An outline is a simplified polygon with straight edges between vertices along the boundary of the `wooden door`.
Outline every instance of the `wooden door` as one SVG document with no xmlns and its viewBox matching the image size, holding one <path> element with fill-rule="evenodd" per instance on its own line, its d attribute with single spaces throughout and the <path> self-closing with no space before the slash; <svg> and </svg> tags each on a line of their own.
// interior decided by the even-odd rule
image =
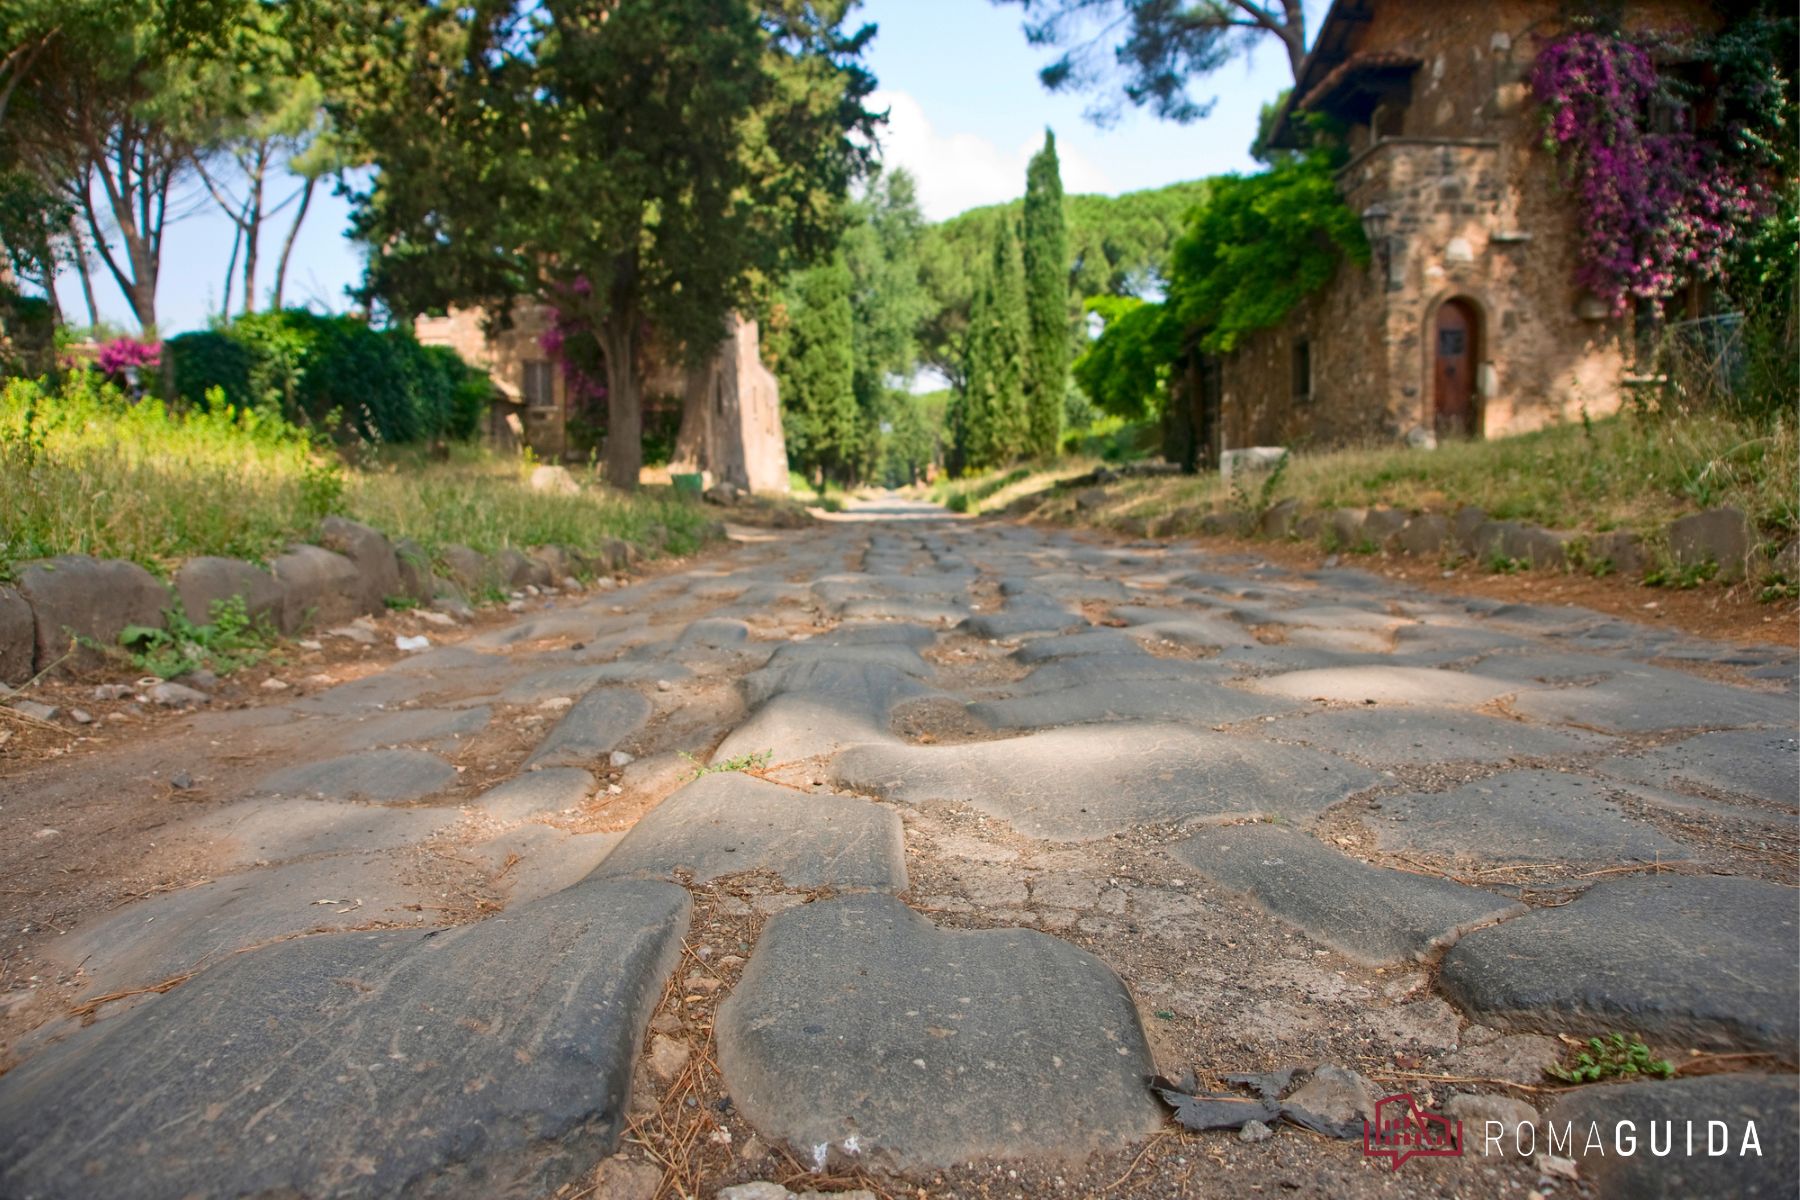
<svg viewBox="0 0 1800 1200">
<path fill-rule="evenodd" d="M 1441 437 L 1467 437 L 1475 431 L 1475 368 L 1477 360 L 1477 318 L 1471 307 L 1465 301 L 1451 300 L 1442 304 L 1437 313 L 1434 340 L 1434 409 L 1436 432 Z"/>
</svg>

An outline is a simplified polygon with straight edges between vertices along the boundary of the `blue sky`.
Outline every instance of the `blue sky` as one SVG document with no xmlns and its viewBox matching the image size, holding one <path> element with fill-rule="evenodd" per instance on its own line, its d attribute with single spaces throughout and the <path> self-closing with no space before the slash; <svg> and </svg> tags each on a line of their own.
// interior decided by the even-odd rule
<svg viewBox="0 0 1800 1200">
<path fill-rule="evenodd" d="M 1098 129 L 1083 118 L 1088 96 L 1046 94 L 1035 75 L 1050 54 L 1026 43 L 1018 7 L 997 8 L 982 0 L 866 0 L 859 15 L 881 28 L 868 56 L 881 85 L 875 103 L 892 114 L 883 142 L 886 161 L 908 167 L 919 179 L 921 201 L 929 219 L 940 220 L 970 207 L 1005 200 L 1022 193 L 1025 165 L 1048 125 L 1057 133 L 1066 190 L 1114 194 L 1256 165 L 1247 157 L 1260 106 L 1289 81 L 1286 60 L 1273 38 L 1203 82 L 1201 94 L 1219 96 L 1211 116 L 1185 128 L 1130 110 L 1112 128 Z M 201 327 L 217 308 L 232 243 L 230 223 L 211 205 L 167 229 L 158 298 L 160 320 L 165 334 Z M 345 307 L 344 289 L 362 274 L 358 249 L 343 236 L 348 214 L 344 202 L 320 189 L 303 228 L 288 275 L 287 301 L 335 310 Z M 126 328 L 134 327 L 119 291 L 95 262 L 96 289 L 103 318 Z M 278 218 L 264 232 L 258 305 L 265 302 L 286 220 Z M 84 322 L 85 310 L 73 271 L 58 281 L 69 318 Z M 1308 3 L 1309 17 L 1316 23 L 1323 6 Z"/>
</svg>

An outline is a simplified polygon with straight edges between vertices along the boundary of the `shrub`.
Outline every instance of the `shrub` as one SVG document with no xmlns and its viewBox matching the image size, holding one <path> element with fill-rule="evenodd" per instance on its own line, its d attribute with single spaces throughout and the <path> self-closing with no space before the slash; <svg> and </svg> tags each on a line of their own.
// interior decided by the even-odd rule
<svg viewBox="0 0 1800 1200">
<path fill-rule="evenodd" d="M 448 348 L 423 346 L 405 329 L 378 330 L 352 316 L 323 316 L 300 308 L 247 316 L 220 330 L 183 335 L 169 342 L 176 396 L 190 406 L 202 404 L 208 389 L 219 388 L 231 406 L 279 412 L 288 420 L 330 430 L 340 437 L 401 444 L 447 437 L 468 438 L 476 432 L 492 388 L 484 373 L 468 365 Z"/>
</svg>

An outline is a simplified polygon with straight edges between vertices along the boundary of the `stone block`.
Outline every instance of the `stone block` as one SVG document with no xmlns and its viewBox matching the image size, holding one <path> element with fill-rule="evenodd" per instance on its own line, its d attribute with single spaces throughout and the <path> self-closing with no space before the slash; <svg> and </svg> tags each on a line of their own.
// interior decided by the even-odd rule
<svg viewBox="0 0 1800 1200">
<path fill-rule="evenodd" d="M 1300 514 L 1299 503 L 1296 499 L 1288 498 L 1277 503 L 1263 512 L 1261 520 L 1261 530 L 1264 536 L 1276 539 L 1285 539 L 1293 533 Z"/>
<path fill-rule="evenodd" d="M 1708 511 L 1677 519 L 1667 527 L 1671 553 L 1677 567 L 1695 567 L 1710 563 L 1718 565 L 1718 579 L 1734 582 L 1745 577 L 1751 544 L 1751 525 L 1742 510 L 1727 507 Z"/>
<path fill-rule="evenodd" d="M 449 544 L 440 548 L 438 557 L 445 567 L 449 580 L 460 590 L 464 597 L 477 597 L 501 581 L 494 566 L 487 557 L 469 547 L 457 544 Z"/>
<path fill-rule="evenodd" d="M 116 645 L 119 633 L 130 624 L 162 628 L 171 599 L 168 589 L 136 563 L 77 555 L 65 555 L 26 564 L 18 578 L 18 593 L 29 603 L 33 615 L 36 669 L 41 671 L 61 659 L 68 668 L 90 667 L 104 660 L 102 654 L 77 638 L 108 647 Z"/>
<path fill-rule="evenodd" d="M 1484 510 L 1474 507 L 1466 506 L 1457 510 L 1450 522 L 1451 533 L 1456 545 L 1466 553 L 1474 553 L 1473 539 L 1476 532 L 1488 519 Z"/>
<path fill-rule="evenodd" d="M 399 595 L 409 598 L 421 604 L 429 604 L 437 592 L 437 582 L 432 573 L 430 556 L 421 544 L 409 538 L 401 538 L 393 544 L 399 580 Z"/>
<path fill-rule="evenodd" d="M 1612 572 L 1628 578 L 1642 576 L 1646 563 L 1641 537 L 1628 531 L 1618 530 L 1599 534 L 1589 539 L 1586 554 L 1587 563 L 1591 566 L 1608 563 Z"/>
<path fill-rule="evenodd" d="M 1379 508 L 1370 510 L 1364 519 L 1359 535 L 1359 540 L 1373 543 L 1377 545 L 1385 545 L 1389 538 L 1403 529 L 1408 522 L 1406 514 L 1394 509 Z"/>
<path fill-rule="evenodd" d="M 30 604 L 15 588 L 0 586 L 0 683 L 18 685 L 29 679 L 33 675 L 36 641 L 35 622 Z"/>
<path fill-rule="evenodd" d="M 294 633 L 308 626 L 319 627 L 346 621 L 371 610 L 366 607 L 366 587 L 356 566 L 350 559 L 317 546 L 297 545 L 271 562 L 272 571 L 283 590 L 280 624 L 283 633 Z"/>
<path fill-rule="evenodd" d="M 360 585 L 359 600 L 365 612 L 376 613 L 384 610 L 387 597 L 401 595 L 401 580 L 395 549 L 386 536 L 366 525 L 336 515 L 323 518 L 318 529 L 320 544 L 350 560 L 355 565 Z"/>
<path fill-rule="evenodd" d="M 247 562 L 228 558 L 207 556 L 188 560 L 175 572 L 174 587 L 188 620 L 198 625 L 210 623 L 213 604 L 235 597 L 241 597 L 250 616 L 279 626 L 284 599 L 283 588 L 272 574 Z"/>
<path fill-rule="evenodd" d="M 1440 554 L 1451 540 L 1451 529 L 1449 520 L 1441 515 L 1431 514 L 1420 514 L 1407 521 L 1403 527 L 1389 538 L 1389 546 L 1411 555 L 1426 557 Z"/>
</svg>

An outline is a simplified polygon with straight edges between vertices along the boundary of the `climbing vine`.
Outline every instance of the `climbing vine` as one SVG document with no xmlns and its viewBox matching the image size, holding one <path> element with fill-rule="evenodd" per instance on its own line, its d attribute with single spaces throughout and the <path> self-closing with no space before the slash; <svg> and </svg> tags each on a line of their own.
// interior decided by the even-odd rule
<svg viewBox="0 0 1800 1200">
<path fill-rule="evenodd" d="M 1621 315 L 1636 298 L 1660 305 L 1688 281 L 1723 277 L 1732 244 L 1771 211 L 1790 119 L 1789 86 L 1776 55 L 1745 52 L 1769 33 L 1760 22 L 1707 41 L 1579 29 L 1546 41 L 1537 58 L 1530 83 L 1544 110 L 1546 147 L 1562 161 L 1569 184 L 1578 193 L 1583 245 L 1576 279 Z M 1698 78 L 1707 78 L 1709 120 L 1696 122 L 1696 85 L 1658 67 L 1659 60 L 1692 63 Z"/>
</svg>

